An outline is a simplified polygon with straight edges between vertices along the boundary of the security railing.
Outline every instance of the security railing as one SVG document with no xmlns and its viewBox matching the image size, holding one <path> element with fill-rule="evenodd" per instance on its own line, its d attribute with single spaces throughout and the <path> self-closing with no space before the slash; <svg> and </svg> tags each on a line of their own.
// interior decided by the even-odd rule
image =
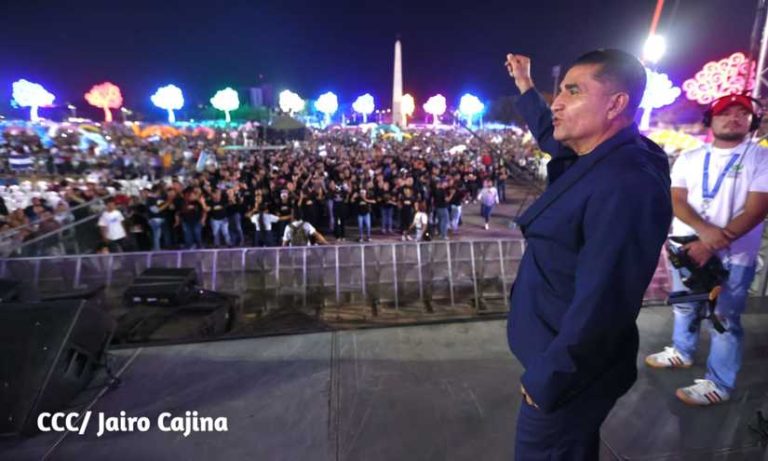
<svg viewBox="0 0 768 461">
<path fill-rule="evenodd" d="M 27 257 L 85 253 L 92 252 L 100 240 L 99 230 L 96 223 L 99 216 L 104 207 L 102 198 L 98 198 L 79 205 L 69 210 L 75 220 L 53 231 L 40 235 L 38 229 L 39 223 L 31 223 L 23 227 L 10 229 L 0 234 L 0 254 L 4 257 L 28 256 Z M 24 241 L 19 241 L 18 236 L 24 230 L 39 233 Z"/>
<path fill-rule="evenodd" d="M 361 245 L 231 249 L 76 255 L 5 259 L 0 262 L 1 277 L 26 281 L 42 292 L 61 291 L 105 284 L 109 292 L 121 292 L 145 269 L 153 267 L 194 267 L 205 288 L 240 295 L 246 308 L 267 311 L 290 303 L 302 308 L 360 305 L 376 305 L 398 309 L 408 306 L 428 307 L 438 305 L 454 308 L 459 305 L 478 311 L 490 308 L 505 310 L 507 294 L 516 274 L 524 248 L 523 239 L 502 240 L 444 241 L 413 243 L 377 243 Z M 661 300 L 666 294 L 666 275 L 662 269 L 654 279 L 647 296 L 648 301 Z"/>
</svg>

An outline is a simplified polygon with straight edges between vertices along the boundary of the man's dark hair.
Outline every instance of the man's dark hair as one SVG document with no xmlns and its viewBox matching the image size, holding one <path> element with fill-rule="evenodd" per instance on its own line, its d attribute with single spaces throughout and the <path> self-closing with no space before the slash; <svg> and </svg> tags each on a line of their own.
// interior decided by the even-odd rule
<svg viewBox="0 0 768 461">
<path fill-rule="evenodd" d="M 625 92 L 629 95 L 629 100 L 626 113 L 633 118 L 638 109 L 644 93 L 646 84 L 646 72 L 642 63 L 634 56 L 626 52 L 616 49 L 599 49 L 587 53 L 578 58 L 573 65 L 599 65 L 599 70 L 595 73 L 594 78 L 603 83 L 609 83 L 613 85 L 619 90 Z"/>
</svg>

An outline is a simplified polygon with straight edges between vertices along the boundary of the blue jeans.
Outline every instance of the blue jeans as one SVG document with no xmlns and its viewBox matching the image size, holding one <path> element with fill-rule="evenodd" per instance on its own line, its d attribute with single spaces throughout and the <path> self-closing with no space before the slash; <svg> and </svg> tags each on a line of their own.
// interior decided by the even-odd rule
<svg viewBox="0 0 768 461">
<path fill-rule="evenodd" d="M 462 205 L 451 205 L 450 209 L 451 223 L 450 227 L 454 232 L 458 231 L 459 223 L 462 213 Z"/>
<path fill-rule="evenodd" d="M 707 363 L 707 372 L 704 377 L 730 392 L 734 391 L 737 374 L 741 366 L 743 335 L 743 330 L 740 317 L 745 308 L 749 288 L 755 274 L 755 266 L 743 266 L 735 265 L 730 268 L 730 274 L 718 298 L 716 312 L 727 332 L 718 333 L 708 321 L 711 340 L 711 347 Z M 689 327 L 696 316 L 696 303 L 674 304 L 674 323 L 673 342 L 676 349 L 687 359 L 692 359 L 696 349 L 699 331 L 690 332 Z M 677 270 L 672 270 L 673 291 L 686 290 Z"/>
<path fill-rule="evenodd" d="M 219 219 L 221 220 L 213 219 L 211 221 L 211 225 L 213 236 L 215 246 L 220 246 L 220 235 L 223 235 L 225 242 L 227 246 L 231 246 L 231 240 L 229 232 L 229 223 L 227 219 Z"/>
<path fill-rule="evenodd" d="M 501 180 L 497 180 L 496 182 L 496 186 L 499 197 L 500 202 L 506 202 L 506 181 Z"/>
<path fill-rule="evenodd" d="M 326 205 L 329 221 L 329 225 L 328 227 L 329 231 L 334 229 L 335 220 L 334 209 L 334 201 L 331 199 L 327 200 L 326 201 Z"/>
<path fill-rule="evenodd" d="M 449 225 L 450 216 L 449 213 L 449 209 L 446 207 L 436 208 L 436 213 L 437 223 L 441 239 L 442 238 L 447 238 L 447 232 Z"/>
<path fill-rule="evenodd" d="M 164 229 L 164 218 L 153 218 L 149 220 L 149 222 L 152 231 L 153 243 L 153 251 L 159 251 L 161 248 L 161 238 L 163 237 Z"/>
<path fill-rule="evenodd" d="M 240 213 L 236 213 L 228 217 L 229 221 L 229 227 L 231 242 L 233 246 L 242 246 L 245 244 L 245 240 L 243 231 L 242 226 L 242 216 Z"/>
<path fill-rule="evenodd" d="M 360 240 L 364 238 L 364 227 L 366 231 L 366 237 L 370 240 L 371 228 L 371 217 L 370 212 L 362 215 L 358 215 L 358 224 L 360 236 Z"/>
<path fill-rule="evenodd" d="M 391 207 L 381 207 L 381 216 L 382 222 L 381 226 L 383 232 L 393 232 L 393 218 L 394 208 L 390 206 Z"/>
<path fill-rule="evenodd" d="M 481 204 L 481 215 L 484 219 L 486 224 L 487 223 L 488 223 L 490 219 L 494 206 L 495 205 L 487 205 Z"/>
<path fill-rule="evenodd" d="M 202 237 L 202 224 L 198 221 L 192 223 L 184 222 L 182 223 L 184 238 L 185 246 L 187 249 L 198 248 L 203 248 Z"/>
</svg>

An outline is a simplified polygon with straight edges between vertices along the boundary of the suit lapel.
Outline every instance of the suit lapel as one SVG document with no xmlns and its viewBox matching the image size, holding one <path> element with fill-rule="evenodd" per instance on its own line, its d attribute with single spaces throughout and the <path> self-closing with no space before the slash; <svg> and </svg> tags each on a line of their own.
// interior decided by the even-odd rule
<svg viewBox="0 0 768 461">
<path fill-rule="evenodd" d="M 528 226 L 548 207 L 558 198 L 576 183 L 598 163 L 609 155 L 618 147 L 623 144 L 634 141 L 639 132 L 634 124 L 621 130 L 613 137 L 605 141 L 589 154 L 582 156 L 569 168 L 560 175 L 546 190 L 516 221 L 523 230 Z"/>
</svg>

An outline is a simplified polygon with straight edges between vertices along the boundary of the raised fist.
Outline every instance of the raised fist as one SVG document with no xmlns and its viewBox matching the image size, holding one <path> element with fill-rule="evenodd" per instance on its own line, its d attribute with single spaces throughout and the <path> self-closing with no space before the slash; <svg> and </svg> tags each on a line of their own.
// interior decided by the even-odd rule
<svg viewBox="0 0 768 461">
<path fill-rule="evenodd" d="M 531 64 L 530 58 L 526 56 L 513 54 L 507 54 L 505 65 L 510 75 L 515 81 L 516 85 L 522 94 L 534 86 L 531 76 L 530 68 Z"/>
</svg>

